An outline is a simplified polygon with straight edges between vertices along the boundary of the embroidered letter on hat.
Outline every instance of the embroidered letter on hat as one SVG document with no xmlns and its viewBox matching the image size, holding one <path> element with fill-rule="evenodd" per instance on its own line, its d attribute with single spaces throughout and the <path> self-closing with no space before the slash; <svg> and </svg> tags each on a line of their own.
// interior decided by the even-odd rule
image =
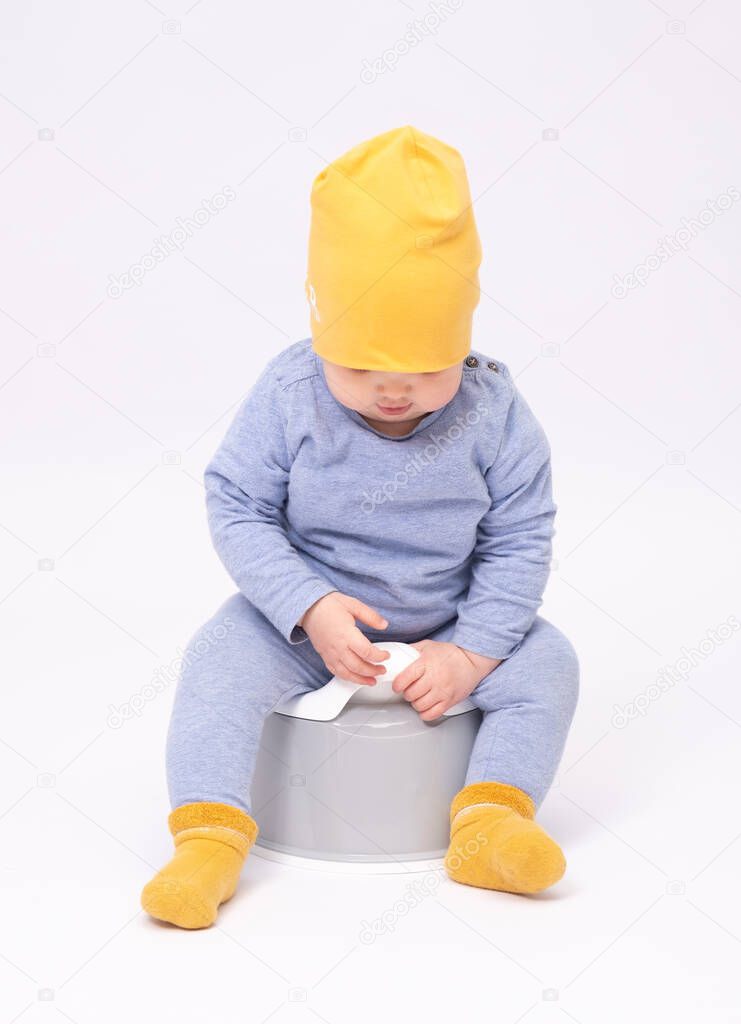
<svg viewBox="0 0 741 1024">
<path fill-rule="evenodd" d="M 312 307 L 314 316 L 318 322 L 321 322 L 321 318 L 317 307 L 317 303 L 316 294 L 313 285 L 309 283 L 309 300 Z"/>
</svg>

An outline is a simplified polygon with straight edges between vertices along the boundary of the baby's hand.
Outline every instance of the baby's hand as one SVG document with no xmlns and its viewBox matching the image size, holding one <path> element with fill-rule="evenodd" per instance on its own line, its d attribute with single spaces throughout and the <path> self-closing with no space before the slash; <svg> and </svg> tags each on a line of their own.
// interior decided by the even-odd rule
<svg viewBox="0 0 741 1024">
<path fill-rule="evenodd" d="M 426 639 L 410 645 L 420 652 L 420 657 L 397 676 L 392 687 L 394 691 L 402 694 L 420 714 L 420 718 L 425 721 L 433 721 L 470 695 L 481 680 L 499 664 L 500 660 L 471 655 L 458 646 L 447 642 L 432 641 Z"/>
<path fill-rule="evenodd" d="M 307 634 L 313 646 L 330 672 L 347 680 L 368 685 L 375 685 L 376 676 L 385 672 L 385 667 L 375 664 L 390 657 L 390 652 L 378 648 L 355 626 L 355 618 L 374 628 L 386 628 L 388 623 L 380 614 L 354 597 L 336 591 L 328 594 L 313 604 L 304 614 L 299 623 Z"/>
</svg>

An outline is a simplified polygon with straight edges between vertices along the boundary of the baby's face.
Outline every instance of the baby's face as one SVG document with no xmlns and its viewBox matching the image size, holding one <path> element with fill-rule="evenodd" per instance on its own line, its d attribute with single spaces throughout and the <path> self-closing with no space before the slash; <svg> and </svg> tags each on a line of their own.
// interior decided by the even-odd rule
<svg viewBox="0 0 741 1024">
<path fill-rule="evenodd" d="M 410 421 L 417 421 L 448 403 L 456 394 L 460 386 L 463 371 L 462 362 L 437 372 L 409 373 L 355 369 L 341 366 L 322 359 L 326 380 L 331 393 L 340 403 L 357 412 L 367 419 L 384 425 L 378 429 L 393 431 L 393 424 L 404 423 L 407 431 L 414 428 Z"/>
</svg>

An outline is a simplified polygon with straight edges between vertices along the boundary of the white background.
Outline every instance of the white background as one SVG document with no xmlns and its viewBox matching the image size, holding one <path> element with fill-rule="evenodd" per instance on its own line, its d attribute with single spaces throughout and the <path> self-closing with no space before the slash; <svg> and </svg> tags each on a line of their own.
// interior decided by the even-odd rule
<svg viewBox="0 0 741 1024">
<path fill-rule="evenodd" d="M 612 286 L 741 179 L 741 15 L 732 0 L 490 3 L 468 0 L 371 83 L 360 79 L 364 60 L 392 59 L 411 19 L 431 13 L 422 2 L 238 4 L 235 0 L 27 3 L 4 1 L 0 114 L 0 211 L 2 236 L 0 390 L 0 619 L 5 707 L 0 726 L 0 856 L 4 929 L 0 945 L 2 1021 L 128 1021 L 143 1010 L 149 1021 L 176 1011 L 180 1021 L 372 1021 L 379 1017 L 452 1020 L 479 1013 L 503 1022 L 739 1019 L 738 963 L 741 940 L 738 637 L 708 640 L 739 608 L 741 202 L 715 217 L 638 287 L 617 298 Z M 540 819 L 566 849 L 569 873 L 554 891 L 531 900 L 444 883 L 403 918 L 390 913 L 410 879 L 309 872 L 250 858 L 239 892 L 210 931 L 189 933 L 153 923 L 139 909 L 139 889 L 170 855 L 163 751 L 173 686 L 116 729 L 108 717 L 175 659 L 194 630 L 233 589 L 209 543 L 200 475 L 244 393 L 268 358 L 310 332 L 304 282 L 311 181 L 324 165 L 364 139 L 408 122 L 458 148 L 466 160 L 484 254 L 473 347 L 508 364 L 551 439 L 558 511 L 554 569 L 542 611 L 571 637 L 581 658 L 582 697 L 561 769 Z M 227 185 L 237 198 L 116 299 L 108 286 Z M 387 913 L 387 934 L 363 943 L 362 926 Z M 615 713 L 638 699 L 644 713 L 627 723 Z M 655 684 L 667 667 L 675 674 L 664 693 Z"/>
</svg>

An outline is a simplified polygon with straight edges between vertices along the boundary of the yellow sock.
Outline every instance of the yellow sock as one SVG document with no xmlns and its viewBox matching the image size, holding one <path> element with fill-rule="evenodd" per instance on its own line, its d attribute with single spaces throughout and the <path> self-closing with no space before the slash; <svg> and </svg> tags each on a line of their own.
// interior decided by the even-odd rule
<svg viewBox="0 0 741 1024">
<path fill-rule="evenodd" d="M 468 785 L 457 794 L 451 806 L 451 843 L 445 859 L 446 870 L 452 879 L 463 884 L 515 893 L 535 893 L 552 885 L 563 876 L 566 864 L 562 850 L 534 820 L 535 807 L 530 797 L 518 788 L 498 782 L 485 782 Z"/>
<path fill-rule="evenodd" d="M 189 929 L 208 927 L 216 920 L 219 905 L 229 899 L 235 891 L 245 859 L 259 832 L 257 824 L 245 811 L 229 805 L 213 802 L 200 802 L 183 805 L 173 810 L 168 817 L 168 826 L 174 838 L 175 853 L 172 859 L 144 888 L 141 895 L 141 905 L 152 917 Z"/>
</svg>

